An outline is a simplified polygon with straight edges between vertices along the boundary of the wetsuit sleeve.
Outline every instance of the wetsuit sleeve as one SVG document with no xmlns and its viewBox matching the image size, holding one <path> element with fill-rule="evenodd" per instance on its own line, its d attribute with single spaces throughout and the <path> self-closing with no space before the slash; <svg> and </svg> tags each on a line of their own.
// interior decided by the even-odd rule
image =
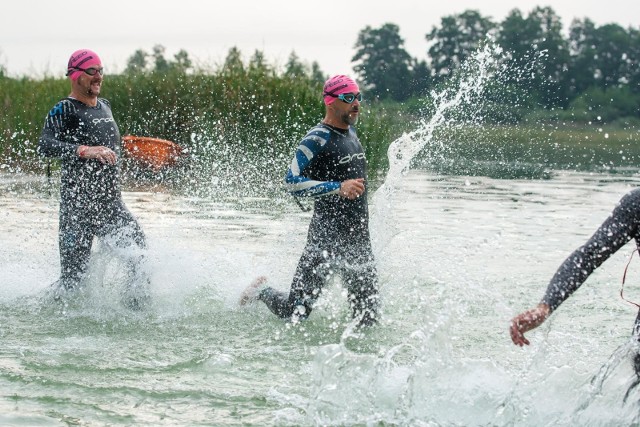
<svg viewBox="0 0 640 427">
<path fill-rule="evenodd" d="M 38 153 L 46 157 L 70 158 L 77 157 L 77 150 L 80 144 L 69 130 L 77 127 L 74 123 L 77 119 L 75 106 L 68 100 L 62 100 L 52 108 L 47 115 L 43 129 L 38 144 Z"/>
<path fill-rule="evenodd" d="M 323 149 L 328 141 L 329 134 L 326 130 L 322 132 L 311 131 L 303 138 L 298 147 L 295 154 L 290 167 L 285 177 L 285 184 L 287 189 L 292 195 L 300 197 L 320 197 L 338 193 L 340 189 L 340 182 L 336 181 L 318 181 L 305 176 L 305 171 Z"/>
<path fill-rule="evenodd" d="M 612 213 L 584 245 L 574 251 L 561 265 L 551 280 L 541 302 L 548 305 L 553 311 L 576 290 L 584 283 L 591 273 L 619 249 L 633 238 L 638 238 L 640 222 L 640 189 L 631 192 L 623 197 Z"/>
</svg>

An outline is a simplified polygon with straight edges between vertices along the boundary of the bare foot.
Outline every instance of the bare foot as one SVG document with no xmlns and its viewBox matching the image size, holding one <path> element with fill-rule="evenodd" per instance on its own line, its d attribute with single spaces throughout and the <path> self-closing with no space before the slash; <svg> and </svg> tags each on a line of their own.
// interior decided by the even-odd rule
<svg viewBox="0 0 640 427">
<path fill-rule="evenodd" d="M 240 297 L 239 304 L 240 306 L 244 306 L 257 300 L 258 294 L 262 287 L 267 281 L 267 276 L 260 276 L 253 281 L 242 293 Z"/>
</svg>

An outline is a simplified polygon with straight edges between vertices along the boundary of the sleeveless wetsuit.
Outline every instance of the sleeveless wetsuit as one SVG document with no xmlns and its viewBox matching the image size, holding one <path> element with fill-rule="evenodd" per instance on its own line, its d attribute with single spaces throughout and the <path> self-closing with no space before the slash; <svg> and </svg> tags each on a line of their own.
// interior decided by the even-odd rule
<svg viewBox="0 0 640 427">
<path fill-rule="evenodd" d="M 127 247 L 134 244 L 141 248 L 146 248 L 145 237 L 139 225 L 124 204 L 121 196 L 119 172 L 119 165 L 104 164 L 94 159 L 82 159 L 76 154 L 79 145 L 108 147 L 119 155 L 120 149 L 120 134 L 107 100 L 99 98 L 96 107 L 89 106 L 73 98 L 65 98 L 53 107 L 47 116 L 38 146 L 39 153 L 47 157 L 56 157 L 61 159 L 61 185 L 59 235 L 59 244 L 61 267 L 60 283 L 66 290 L 77 286 L 87 268 L 94 236 L 102 237 L 111 236 L 116 247 Z M 133 271 L 136 263 L 132 261 L 130 267 Z"/>
<path fill-rule="evenodd" d="M 347 288 L 353 316 L 359 318 L 362 325 L 375 322 L 378 304 L 377 275 L 370 241 L 367 196 L 367 165 L 364 152 L 354 129 L 342 130 L 321 123 L 310 130 L 300 143 L 285 179 L 286 186 L 294 196 L 315 198 L 313 215 L 309 226 L 306 246 L 298 264 L 288 295 L 270 288 L 261 291 L 258 298 L 266 303 L 272 312 L 283 318 L 305 318 L 309 316 L 313 304 L 327 281 L 335 273 L 340 273 L 343 281 Z M 365 192 L 354 201 L 339 196 L 340 182 L 357 178 L 365 178 Z"/>
</svg>

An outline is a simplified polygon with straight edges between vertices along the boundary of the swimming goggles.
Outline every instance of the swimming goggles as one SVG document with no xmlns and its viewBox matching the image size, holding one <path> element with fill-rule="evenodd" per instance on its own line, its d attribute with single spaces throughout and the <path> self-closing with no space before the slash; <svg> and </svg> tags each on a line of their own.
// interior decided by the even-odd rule
<svg viewBox="0 0 640 427">
<path fill-rule="evenodd" d="M 102 76 L 104 73 L 104 68 L 94 68 L 90 67 L 92 68 L 85 68 L 87 69 L 79 68 L 70 68 L 67 72 L 67 76 L 71 74 L 75 71 L 82 71 L 88 75 L 93 76 L 97 74 L 98 73 Z"/>
<path fill-rule="evenodd" d="M 340 99 L 344 102 L 349 104 L 353 103 L 356 99 L 361 103 L 363 98 L 361 93 L 354 94 L 352 93 L 347 93 L 336 95 L 332 93 L 325 92 L 325 96 L 329 96 Z"/>
</svg>

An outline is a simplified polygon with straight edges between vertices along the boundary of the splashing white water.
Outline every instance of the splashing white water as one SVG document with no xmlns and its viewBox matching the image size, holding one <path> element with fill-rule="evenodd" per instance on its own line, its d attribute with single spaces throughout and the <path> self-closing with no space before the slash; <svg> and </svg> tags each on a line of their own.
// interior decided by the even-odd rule
<svg viewBox="0 0 640 427">
<path fill-rule="evenodd" d="M 396 319 L 385 318 L 379 328 L 367 337 L 374 341 L 389 342 L 389 338 L 375 335 L 401 335 L 397 344 L 373 354 L 354 349 L 347 332 L 340 343 L 320 347 L 312 364 L 313 388 L 309 402 L 304 408 L 310 423 L 326 425 L 389 423 L 395 425 L 566 425 L 584 424 L 611 425 L 611 412 L 602 408 L 620 404 L 633 376 L 627 363 L 629 353 L 626 348 L 617 352 L 597 377 L 574 371 L 568 366 L 549 366 L 549 355 L 544 345 L 532 355 L 533 362 L 523 368 L 510 366 L 491 355 L 488 347 L 474 355 L 467 348 L 483 342 L 468 331 L 461 333 L 457 329 L 486 298 L 497 310 L 495 295 L 482 296 L 484 289 L 462 271 L 452 274 L 453 283 L 435 284 L 425 280 L 423 290 L 440 296 L 420 294 L 394 276 L 394 290 L 383 289 L 388 304 L 406 305 L 408 309 L 423 315 L 420 324 L 413 324 L 402 315 Z M 433 95 L 435 106 L 433 116 L 419 122 L 416 129 L 393 142 L 389 149 L 389 171 L 383 184 L 373 196 L 371 229 L 375 252 L 379 260 L 398 257 L 398 253 L 384 254 L 385 249 L 398 246 L 389 244 L 398 235 L 394 209 L 404 178 L 414 159 L 427 148 L 433 149 L 432 155 L 447 149 L 434 135 L 463 124 L 457 116 L 463 111 L 473 116 L 474 107 L 494 78 L 503 58 L 500 48 L 487 45 L 464 65 L 462 74 L 455 85 Z M 622 406 L 624 422 L 637 419 L 637 405 L 627 404 Z M 442 267 L 455 266 L 455 261 L 442 259 Z M 627 400 L 636 403 L 638 390 Z"/>
<path fill-rule="evenodd" d="M 374 193 L 371 217 L 371 228 L 374 244 L 375 255 L 380 256 L 395 234 L 393 215 L 394 196 L 402 182 L 402 177 L 409 169 L 413 160 L 428 146 L 440 149 L 444 148 L 439 140 L 434 139 L 434 131 L 462 125 L 459 121 L 448 118 L 463 107 L 467 109 L 481 97 L 487 85 L 495 76 L 497 68 L 503 59 L 501 47 L 491 44 L 487 44 L 464 63 L 461 68 L 459 81 L 452 86 L 431 94 L 434 101 L 434 114 L 428 119 L 422 118 L 414 131 L 405 134 L 391 143 L 388 150 L 389 168 L 385 181 L 379 189 Z"/>
</svg>

